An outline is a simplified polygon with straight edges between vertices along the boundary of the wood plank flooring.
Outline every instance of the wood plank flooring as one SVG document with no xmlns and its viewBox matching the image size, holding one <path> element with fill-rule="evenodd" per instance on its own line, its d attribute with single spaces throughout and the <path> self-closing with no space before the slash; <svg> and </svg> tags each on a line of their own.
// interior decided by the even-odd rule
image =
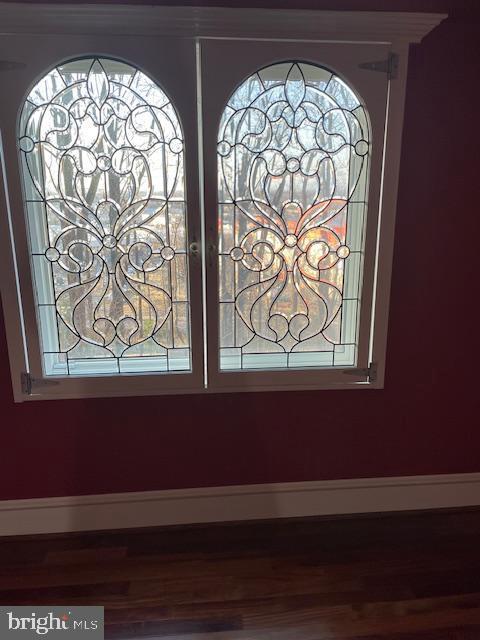
<svg viewBox="0 0 480 640">
<path fill-rule="evenodd" d="M 67 605 L 94 604 L 105 606 L 106 639 L 166 638 L 180 640 L 480 640 L 480 509 L 460 512 L 436 512 L 220 525 L 0 539 L 0 605 L 27 604 Z"/>
</svg>

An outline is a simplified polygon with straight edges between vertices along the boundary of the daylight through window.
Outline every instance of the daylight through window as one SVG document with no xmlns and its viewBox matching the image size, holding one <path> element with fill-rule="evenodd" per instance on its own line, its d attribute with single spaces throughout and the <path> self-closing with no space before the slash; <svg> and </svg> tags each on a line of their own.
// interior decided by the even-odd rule
<svg viewBox="0 0 480 640">
<path fill-rule="evenodd" d="M 288 62 L 269 66 L 252 75 L 234 92 L 225 108 L 218 133 L 220 369 L 265 369 L 342 366 L 355 364 L 358 341 L 358 324 L 362 273 L 370 139 L 367 113 L 356 93 L 340 78 L 325 68 L 304 63 Z"/>
<path fill-rule="evenodd" d="M 34 86 L 25 101 L 20 121 L 20 144 L 30 244 L 44 371 L 45 375 L 65 375 L 189 371 L 191 367 L 188 271 L 186 247 L 186 205 L 185 200 L 183 134 L 174 106 L 159 86 L 138 69 L 116 60 L 89 58 L 71 61 L 53 69 Z"/>
</svg>

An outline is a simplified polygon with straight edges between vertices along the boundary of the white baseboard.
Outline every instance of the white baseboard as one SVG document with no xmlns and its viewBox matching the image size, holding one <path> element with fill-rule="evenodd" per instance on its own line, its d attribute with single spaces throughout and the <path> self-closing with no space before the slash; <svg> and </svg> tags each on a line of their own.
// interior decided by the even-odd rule
<svg viewBox="0 0 480 640">
<path fill-rule="evenodd" d="M 480 473 L 393 477 L 216 487 L 64 497 L 0 501 L 0 535 L 36 534 L 216 522 L 279 518 L 459 507 L 480 505 Z"/>
</svg>

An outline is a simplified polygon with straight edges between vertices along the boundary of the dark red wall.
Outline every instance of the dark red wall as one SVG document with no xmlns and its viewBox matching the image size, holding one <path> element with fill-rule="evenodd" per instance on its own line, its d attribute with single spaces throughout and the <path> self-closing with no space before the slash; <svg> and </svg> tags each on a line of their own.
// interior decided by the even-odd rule
<svg viewBox="0 0 480 640">
<path fill-rule="evenodd" d="M 478 333 L 478 272 L 480 156 L 479 114 L 480 102 L 480 5 L 476 2 L 422 0 L 326 2 L 279 2 L 265 0 L 261 4 L 247 1 L 231 5 L 285 7 L 404 10 L 449 12 L 451 17 L 418 45 L 411 47 L 398 208 L 385 390 L 372 391 L 303 392 L 36 402 L 13 404 L 5 340 L 1 336 L 0 403 L 2 418 L 0 446 L 0 499 L 19 498 L 218 485 L 398 475 L 468 472 L 480 471 L 480 431 L 475 419 L 480 392 L 475 337 Z"/>
</svg>

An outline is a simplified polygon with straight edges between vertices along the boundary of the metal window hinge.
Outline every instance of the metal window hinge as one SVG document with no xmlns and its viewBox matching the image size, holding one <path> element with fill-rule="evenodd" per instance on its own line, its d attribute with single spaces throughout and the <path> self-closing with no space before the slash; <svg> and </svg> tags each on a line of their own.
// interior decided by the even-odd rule
<svg viewBox="0 0 480 640">
<path fill-rule="evenodd" d="M 366 368 L 356 368 L 346 369 L 342 372 L 348 375 L 362 376 L 366 377 L 368 382 L 375 382 L 377 379 L 377 362 L 373 362 Z"/>
<path fill-rule="evenodd" d="M 359 67 L 363 69 L 385 73 L 387 74 L 389 79 L 393 79 L 397 77 L 399 58 L 398 54 L 390 52 L 387 59 L 379 61 L 360 63 Z"/>
<path fill-rule="evenodd" d="M 26 395 L 32 395 L 33 390 L 41 387 L 57 385 L 59 384 L 59 380 L 50 380 L 43 378 L 34 378 L 31 374 L 26 372 L 21 372 L 21 386 L 22 392 Z"/>
</svg>

